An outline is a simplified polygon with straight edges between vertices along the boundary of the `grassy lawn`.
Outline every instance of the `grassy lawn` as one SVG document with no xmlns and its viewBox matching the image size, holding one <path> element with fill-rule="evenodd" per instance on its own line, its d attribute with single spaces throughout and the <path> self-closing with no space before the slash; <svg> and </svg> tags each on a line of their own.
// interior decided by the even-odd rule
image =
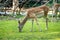
<svg viewBox="0 0 60 40">
<path fill-rule="evenodd" d="M 24 27 L 23 30 L 23 32 L 19 32 L 18 29 L 18 25 L 17 20 L 2 20 L 4 21 L 0 20 L 0 40 L 60 40 L 60 21 L 58 22 L 49 22 L 49 28 L 46 32 L 45 27 L 46 26 L 44 21 L 43 23 L 41 20 L 40 25 L 42 29 L 42 32 L 39 32 L 39 28 L 36 24 L 34 21 L 34 27 L 33 32 L 30 32 L 30 31 L 32 27 L 31 23 L 32 25 L 31 21 L 27 21 L 27 22 Z"/>
</svg>

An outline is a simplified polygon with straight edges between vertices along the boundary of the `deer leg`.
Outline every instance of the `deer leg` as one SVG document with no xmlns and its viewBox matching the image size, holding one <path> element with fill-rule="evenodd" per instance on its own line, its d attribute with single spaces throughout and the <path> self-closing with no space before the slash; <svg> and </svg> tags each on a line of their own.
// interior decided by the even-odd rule
<svg viewBox="0 0 60 40">
<path fill-rule="evenodd" d="M 33 26 L 34 20 L 32 18 L 32 24 L 31 33 L 33 30 Z"/>
<path fill-rule="evenodd" d="M 47 14 L 48 16 L 48 10 L 44 10 L 44 16 L 46 20 L 46 26 L 45 30 L 48 30 L 48 19 Z"/>
<path fill-rule="evenodd" d="M 48 30 L 48 18 L 46 16 L 46 30 Z"/>
<path fill-rule="evenodd" d="M 39 27 L 39 31 L 43 32 L 42 31 L 42 30 L 38 22 L 37 17 L 35 19 L 38 26 Z"/>
<path fill-rule="evenodd" d="M 58 9 L 56 9 L 55 12 L 55 18 L 57 22 L 57 15 Z"/>
</svg>

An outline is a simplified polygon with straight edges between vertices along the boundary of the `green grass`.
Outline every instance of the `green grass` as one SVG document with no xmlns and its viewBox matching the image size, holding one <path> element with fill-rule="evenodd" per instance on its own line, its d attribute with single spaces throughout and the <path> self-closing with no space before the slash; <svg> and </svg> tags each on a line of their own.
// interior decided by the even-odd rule
<svg viewBox="0 0 60 40">
<path fill-rule="evenodd" d="M 39 28 L 34 21 L 34 25 L 33 32 L 30 32 L 30 31 L 32 27 L 31 23 L 32 25 L 31 21 L 27 21 L 27 22 L 24 27 L 23 30 L 23 32 L 19 32 L 18 28 L 18 24 L 17 20 L 0 20 L 0 40 L 60 40 L 60 21 L 58 22 L 51 22 L 47 23 L 49 24 L 49 28 L 46 32 L 45 28 L 46 24 L 45 26 L 45 22 L 40 21 L 40 25 L 42 29 L 42 32 L 39 32 Z"/>
</svg>

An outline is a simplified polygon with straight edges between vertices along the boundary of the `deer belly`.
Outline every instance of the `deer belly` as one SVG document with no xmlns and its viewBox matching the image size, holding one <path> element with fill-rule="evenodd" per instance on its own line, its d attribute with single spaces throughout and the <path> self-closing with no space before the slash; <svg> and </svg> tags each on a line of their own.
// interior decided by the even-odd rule
<svg viewBox="0 0 60 40">
<path fill-rule="evenodd" d="M 41 17 L 44 16 L 44 11 L 39 12 L 37 13 L 37 17 Z"/>
<path fill-rule="evenodd" d="M 31 18 L 35 18 L 36 15 L 34 13 L 30 13 L 32 14 L 29 14 L 30 19 Z"/>
</svg>

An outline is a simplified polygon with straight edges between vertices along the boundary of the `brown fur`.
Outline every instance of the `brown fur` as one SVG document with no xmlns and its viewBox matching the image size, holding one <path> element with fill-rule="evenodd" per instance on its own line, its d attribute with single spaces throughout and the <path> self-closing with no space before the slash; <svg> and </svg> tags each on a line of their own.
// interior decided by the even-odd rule
<svg viewBox="0 0 60 40">
<path fill-rule="evenodd" d="M 36 14 L 39 12 L 44 11 L 44 15 L 47 20 L 47 17 L 47 16 L 49 9 L 47 6 L 43 5 L 41 6 L 32 8 L 26 9 L 27 13 L 27 14 L 26 18 L 30 18 L 35 19 L 35 20 L 37 23 L 38 24 L 37 18 Z M 19 24 L 23 25 L 24 25 L 24 24 L 27 20 L 26 21 L 24 20 Z M 48 26 L 48 24 L 46 20 L 46 25 L 47 23 L 46 27 L 47 25 L 47 29 L 48 27 L 47 24 Z M 21 27 L 23 27 L 22 25 Z M 24 23 L 24 21 L 25 21 L 25 22 Z M 21 28 L 21 30 L 22 30 L 22 29 Z"/>
</svg>

